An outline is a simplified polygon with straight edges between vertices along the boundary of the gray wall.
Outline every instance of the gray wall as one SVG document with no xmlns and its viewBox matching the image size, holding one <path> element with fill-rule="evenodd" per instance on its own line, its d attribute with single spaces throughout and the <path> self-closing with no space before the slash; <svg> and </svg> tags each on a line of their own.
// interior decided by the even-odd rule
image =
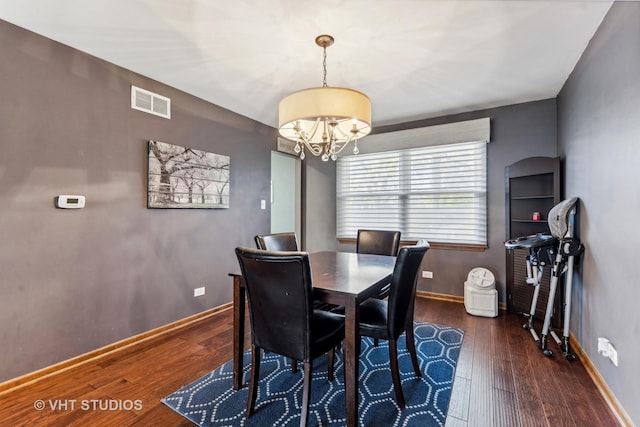
<svg viewBox="0 0 640 427">
<path fill-rule="evenodd" d="M 495 275 L 498 288 L 500 301 L 505 302 L 506 298 L 505 229 L 505 166 L 527 157 L 556 155 L 556 107 L 555 98 L 498 108 L 448 116 L 390 126 L 375 128 L 375 133 L 382 133 L 487 117 L 491 118 L 491 141 L 488 145 L 487 153 L 488 217 L 488 248 L 482 252 L 431 249 L 426 256 L 422 268 L 434 272 L 434 279 L 419 278 L 418 288 L 425 291 L 459 296 L 463 295 L 464 283 L 470 270 L 475 267 L 480 266 L 490 269 Z M 355 251 L 354 245 L 339 245 L 340 250 Z M 335 234 L 335 219 L 332 229 L 326 231 Z M 359 143 L 366 144 L 366 138 Z M 333 204 L 335 209 L 335 193 Z"/>
<path fill-rule="evenodd" d="M 578 235 L 585 244 L 586 250 L 574 284 L 571 329 L 607 384 L 635 423 L 640 425 L 640 364 L 637 359 L 640 354 L 640 311 L 638 307 L 640 296 L 637 263 L 637 245 L 640 240 L 640 229 L 637 225 L 640 205 L 640 2 L 615 2 L 558 97 L 558 132 L 559 152 L 566 158 L 565 177 L 567 195 L 580 197 Z M 618 351 L 619 367 L 597 354 L 597 337 L 607 337 Z"/>
<path fill-rule="evenodd" d="M 269 231 L 269 210 L 260 210 L 260 199 L 269 200 L 270 150 L 274 148 L 275 130 L 156 82 L 14 26 L 0 20 L 0 224 L 0 382 L 231 301 L 231 282 L 226 273 L 238 267 L 233 250 L 238 245 L 253 245 L 253 235 Z M 146 208 L 147 140 L 152 139 L 231 156 L 231 208 L 224 210 L 163 210 Z M 130 88 L 132 84 L 172 98 L 172 120 L 168 120 L 130 109 Z M 85 194 L 87 208 L 80 210 L 55 210 L 52 199 L 59 194 Z M 206 295 L 195 300 L 192 289 L 206 285 Z"/>
<path fill-rule="evenodd" d="M 336 220 L 335 216 L 336 204 L 335 190 L 336 186 L 335 165 L 333 161 L 324 162 L 320 159 L 309 154 L 303 162 L 302 168 L 303 188 L 303 229 L 302 244 L 304 249 L 310 252 L 326 250 L 340 250 L 336 237 Z"/>
</svg>

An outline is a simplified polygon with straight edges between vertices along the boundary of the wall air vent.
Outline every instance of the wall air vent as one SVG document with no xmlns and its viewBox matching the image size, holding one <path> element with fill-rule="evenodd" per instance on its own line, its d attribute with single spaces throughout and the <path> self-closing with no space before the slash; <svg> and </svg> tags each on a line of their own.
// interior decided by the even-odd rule
<svg viewBox="0 0 640 427">
<path fill-rule="evenodd" d="M 171 102 L 170 98 L 165 97 L 132 85 L 131 88 L 131 108 L 169 119 L 171 118 Z"/>
<path fill-rule="evenodd" d="M 298 156 L 298 153 L 295 152 L 295 147 L 296 143 L 287 139 L 281 137 L 277 137 L 277 151 L 278 151 L 295 156 Z"/>
</svg>

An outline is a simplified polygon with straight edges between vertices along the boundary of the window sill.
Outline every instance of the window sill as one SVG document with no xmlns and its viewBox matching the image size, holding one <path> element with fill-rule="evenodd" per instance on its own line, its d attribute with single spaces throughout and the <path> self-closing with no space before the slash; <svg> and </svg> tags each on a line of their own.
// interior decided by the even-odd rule
<svg viewBox="0 0 640 427">
<path fill-rule="evenodd" d="M 484 245 L 458 244 L 443 243 L 434 242 L 430 244 L 430 249 L 435 250 L 450 250 L 463 251 L 482 252 L 486 250 L 488 246 Z M 337 238 L 338 242 L 341 244 L 356 244 L 356 238 Z M 401 247 L 404 246 L 414 245 L 417 241 L 405 240 L 401 240 Z"/>
</svg>

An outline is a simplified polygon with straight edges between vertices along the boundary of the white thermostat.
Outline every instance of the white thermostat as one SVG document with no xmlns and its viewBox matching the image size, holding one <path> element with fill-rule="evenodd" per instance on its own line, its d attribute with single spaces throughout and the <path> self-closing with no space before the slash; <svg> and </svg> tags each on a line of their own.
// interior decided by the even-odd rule
<svg viewBox="0 0 640 427">
<path fill-rule="evenodd" d="M 55 204 L 57 208 L 70 209 L 75 209 L 84 208 L 85 204 L 85 196 L 79 195 L 60 195 L 56 197 Z"/>
</svg>

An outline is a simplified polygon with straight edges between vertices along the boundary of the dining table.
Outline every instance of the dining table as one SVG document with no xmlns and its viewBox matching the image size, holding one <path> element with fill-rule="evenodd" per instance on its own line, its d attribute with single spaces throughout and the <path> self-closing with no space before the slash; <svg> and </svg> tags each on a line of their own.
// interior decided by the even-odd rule
<svg viewBox="0 0 640 427">
<path fill-rule="evenodd" d="M 358 418 L 358 398 L 360 346 L 359 319 L 359 304 L 368 298 L 373 297 L 386 285 L 390 282 L 395 264 L 395 257 L 391 256 L 329 251 L 309 253 L 314 292 L 313 296 L 314 300 L 345 307 L 345 336 L 343 351 L 345 375 L 346 425 L 356 427 Z M 245 326 L 245 309 L 246 295 L 244 281 L 238 265 L 238 270 L 228 274 L 233 278 L 233 388 L 238 391 L 243 385 L 243 361 Z"/>
</svg>

